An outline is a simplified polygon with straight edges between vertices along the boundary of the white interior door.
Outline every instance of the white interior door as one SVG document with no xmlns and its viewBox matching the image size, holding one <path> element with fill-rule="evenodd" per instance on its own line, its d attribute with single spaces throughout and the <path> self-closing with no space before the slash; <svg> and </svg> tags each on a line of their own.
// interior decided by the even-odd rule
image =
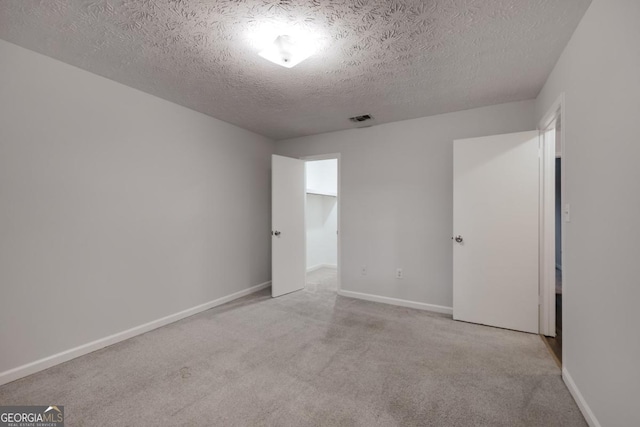
<svg viewBox="0 0 640 427">
<path fill-rule="evenodd" d="M 302 289 L 305 285 L 306 276 L 305 215 L 305 161 L 274 155 L 272 159 L 272 296 L 275 297 Z"/>
<path fill-rule="evenodd" d="M 539 142 L 538 131 L 526 132 L 454 141 L 454 201 L 453 282 L 453 318 L 458 320 L 534 333 L 538 333 L 539 215 Z"/>
</svg>

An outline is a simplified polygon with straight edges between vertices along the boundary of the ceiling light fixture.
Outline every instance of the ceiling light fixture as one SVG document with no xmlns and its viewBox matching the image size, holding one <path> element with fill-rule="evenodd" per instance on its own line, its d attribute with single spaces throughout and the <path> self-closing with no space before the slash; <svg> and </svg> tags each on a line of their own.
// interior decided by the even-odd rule
<svg viewBox="0 0 640 427">
<path fill-rule="evenodd" d="M 260 56 L 276 64 L 287 68 L 291 68 L 303 61 L 313 54 L 315 50 L 314 43 L 307 38 L 297 37 L 289 35 L 279 35 L 273 42 L 261 51 L 259 53 Z"/>
</svg>

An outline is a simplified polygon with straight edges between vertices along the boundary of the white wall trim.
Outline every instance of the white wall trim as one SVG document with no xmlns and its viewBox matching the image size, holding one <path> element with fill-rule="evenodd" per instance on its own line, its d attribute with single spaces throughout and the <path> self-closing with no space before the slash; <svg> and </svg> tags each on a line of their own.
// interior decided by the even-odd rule
<svg viewBox="0 0 640 427">
<path fill-rule="evenodd" d="M 340 157 L 340 153 L 325 153 L 327 154 L 312 155 L 300 157 L 301 160 L 307 161 L 326 160 L 337 159 Z"/>
<path fill-rule="evenodd" d="M 575 401 L 590 427 L 601 427 L 601 425 L 597 419 L 582 395 L 576 385 L 566 368 L 562 368 L 562 377 L 566 385 Z"/>
<path fill-rule="evenodd" d="M 342 296 L 370 301 L 405 307 L 428 311 L 453 315 L 453 307 L 441 306 L 418 302 L 387 297 L 350 291 L 343 290 L 339 290 L 338 294 Z"/>
<path fill-rule="evenodd" d="M 562 92 L 550 107 L 545 114 L 540 120 L 539 123 L 538 128 L 542 130 L 547 128 L 556 120 L 558 116 L 564 116 L 565 102 L 565 94 L 566 93 Z M 565 117 L 562 117 L 563 121 L 564 121 Z M 564 122 L 563 126 L 564 129 Z"/>
<path fill-rule="evenodd" d="M 246 289 L 188 309 L 179 312 L 129 329 L 85 344 L 0 373 L 0 385 L 8 383 L 54 366 L 78 357 L 142 334 L 199 313 L 269 287 L 272 281 L 268 281 Z"/>
</svg>

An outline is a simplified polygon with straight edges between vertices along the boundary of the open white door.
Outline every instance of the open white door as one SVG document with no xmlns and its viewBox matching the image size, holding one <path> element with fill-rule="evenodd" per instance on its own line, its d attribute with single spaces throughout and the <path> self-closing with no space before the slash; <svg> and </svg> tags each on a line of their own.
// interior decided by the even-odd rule
<svg viewBox="0 0 640 427">
<path fill-rule="evenodd" d="M 306 276 L 305 217 L 305 161 L 274 155 L 272 159 L 272 298 L 302 289 L 305 285 Z"/>
<path fill-rule="evenodd" d="M 453 318 L 458 320 L 534 333 L 538 333 L 539 217 L 539 139 L 537 131 L 526 132 L 454 141 L 454 171 Z"/>
</svg>

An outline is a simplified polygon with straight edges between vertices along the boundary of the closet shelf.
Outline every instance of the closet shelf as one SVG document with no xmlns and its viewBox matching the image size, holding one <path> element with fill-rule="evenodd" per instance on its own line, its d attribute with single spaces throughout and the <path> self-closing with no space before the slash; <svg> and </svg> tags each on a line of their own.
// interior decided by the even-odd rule
<svg viewBox="0 0 640 427">
<path fill-rule="evenodd" d="M 337 197 L 337 193 L 332 193 L 324 191 L 311 189 L 307 189 L 306 192 L 307 194 L 311 194 L 325 196 L 333 197 Z"/>
</svg>

